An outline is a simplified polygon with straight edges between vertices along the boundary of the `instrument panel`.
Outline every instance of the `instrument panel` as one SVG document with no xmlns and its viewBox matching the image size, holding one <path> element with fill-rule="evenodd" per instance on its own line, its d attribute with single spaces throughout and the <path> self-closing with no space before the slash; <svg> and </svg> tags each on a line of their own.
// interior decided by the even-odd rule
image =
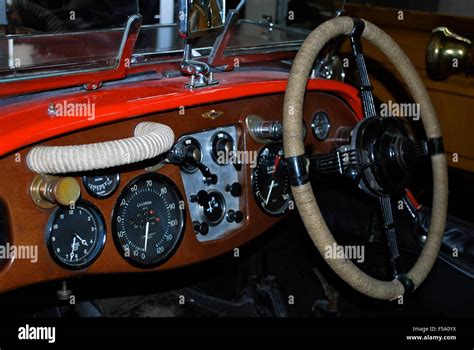
<svg viewBox="0 0 474 350">
<path fill-rule="evenodd" d="M 18 247 L 37 247 L 37 256 L 34 263 L 27 257 L 6 261 L 0 268 L 0 292 L 37 282 L 68 278 L 83 274 L 130 273 L 171 269 L 201 262 L 236 249 L 258 236 L 274 225 L 293 209 L 281 140 L 268 138 L 257 140 L 250 133 L 246 121 L 248 116 L 258 116 L 278 133 L 277 122 L 281 122 L 283 95 L 277 94 L 188 108 L 185 116 L 176 110 L 87 129 L 46 141 L 44 145 L 84 144 L 130 137 L 137 122 L 154 121 L 168 125 L 175 131 L 175 141 L 187 142 L 195 161 L 187 164 L 174 164 L 158 159 L 110 169 L 105 172 L 73 174 L 80 186 L 80 200 L 72 207 L 38 208 L 27 193 L 35 176 L 24 164 L 29 147 L 1 159 L 0 182 L 15 185 L 1 188 L 0 201 L 6 204 L 4 218 L 8 229 L 0 237 Z M 305 141 L 308 152 L 327 153 L 338 143 L 338 130 L 353 126 L 356 122 L 355 114 L 344 101 L 334 95 L 320 92 L 309 92 L 305 104 L 304 126 L 312 129 L 315 112 L 323 111 L 329 120 L 318 118 L 316 128 L 319 137 L 326 132 L 324 140 L 319 140 L 309 129 Z M 220 158 L 222 154 L 238 154 L 248 158 Z M 217 119 L 207 118 L 210 111 L 216 111 Z M 328 129 L 324 124 L 330 121 L 331 125 Z"/>
<path fill-rule="evenodd" d="M 245 225 L 244 219 L 245 215 L 245 193 L 242 192 L 244 177 L 243 167 L 250 161 L 237 155 L 244 154 L 241 139 L 242 130 L 238 124 L 215 128 L 182 136 L 178 141 L 183 143 L 188 152 L 199 150 L 198 164 L 192 168 L 186 167 L 181 167 L 181 176 L 187 197 L 187 203 L 196 237 L 201 242 L 211 241 L 222 238 L 241 228 Z"/>
</svg>

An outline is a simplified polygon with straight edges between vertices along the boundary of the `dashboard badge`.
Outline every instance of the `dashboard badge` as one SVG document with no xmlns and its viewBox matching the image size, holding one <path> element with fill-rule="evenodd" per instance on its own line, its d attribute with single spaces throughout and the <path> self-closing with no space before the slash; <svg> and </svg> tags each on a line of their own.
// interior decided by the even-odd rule
<svg viewBox="0 0 474 350">
<path fill-rule="evenodd" d="M 214 120 L 222 116 L 223 116 L 224 113 L 222 111 L 210 110 L 211 111 L 202 114 L 202 117 L 206 119 L 210 119 Z"/>
</svg>

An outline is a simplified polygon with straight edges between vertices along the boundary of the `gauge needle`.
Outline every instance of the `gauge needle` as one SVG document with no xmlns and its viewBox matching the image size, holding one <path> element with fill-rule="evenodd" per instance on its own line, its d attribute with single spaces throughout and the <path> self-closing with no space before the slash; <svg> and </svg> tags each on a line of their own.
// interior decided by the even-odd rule
<svg viewBox="0 0 474 350">
<path fill-rule="evenodd" d="M 269 190 L 265 204 L 268 205 L 268 202 L 269 200 L 274 186 L 275 180 L 272 180 L 272 181 L 269 187 Z"/>
<path fill-rule="evenodd" d="M 275 173 L 276 173 L 281 157 L 279 155 L 275 158 L 274 169 L 274 170 L 272 174 L 272 176 L 273 178 Z"/>
<path fill-rule="evenodd" d="M 147 244 L 148 238 L 149 226 L 149 222 L 146 223 L 145 239 L 145 244 L 144 249 L 146 253 L 147 250 Z"/>
<path fill-rule="evenodd" d="M 76 241 L 76 237 L 74 237 L 72 245 L 72 250 L 70 254 L 70 260 L 72 260 L 74 255 L 75 245 Z"/>
<path fill-rule="evenodd" d="M 81 238 L 79 235 L 75 234 L 74 234 L 81 242 L 83 245 L 88 246 L 87 242 L 86 240 Z"/>
</svg>

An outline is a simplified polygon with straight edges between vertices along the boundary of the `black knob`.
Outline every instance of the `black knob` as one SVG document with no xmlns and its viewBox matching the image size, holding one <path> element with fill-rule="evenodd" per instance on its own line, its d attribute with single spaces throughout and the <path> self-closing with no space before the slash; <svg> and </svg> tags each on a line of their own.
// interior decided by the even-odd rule
<svg viewBox="0 0 474 350">
<path fill-rule="evenodd" d="M 244 218 L 244 216 L 242 212 L 240 211 L 236 211 L 235 214 L 235 222 L 238 223 L 242 222 Z"/>
<path fill-rule="evenodd" d="M 206 185 L 217 184 L 218 180 L 218 178 L 216 174 L 212 174 L 208 177 L 206 177 L 204 178 L 204 182 Z"/>
<path fill-rule="evenodd" d="M 227 215 L 226 217 L 228 222 L 234 222 L 238 223 L 242 222 L 244 217 L 242 212 L 240 211 L 228 210 Z"/>
<path fill-rule="evenodd" d="M 196 234 L 207 235 L 209 231 L 209 226 L 208 224 L 204 222 L 194 221 L 193 224 L 194 230 Z"/>
<path fill-rule="evenodd" d="M 238 171 L 240 172 L 242 169 L 242 164 L 237 162 L 234 162 L 233 165 L 237 172 Z"/>
<path fill-rule="evenodd" d="M 190 199 L 192 203 L 197 203 L 202 206 L 207 206 L 207 204 L 209 201 L 210 200 L 209 195 L 205 190 L 200 190 L 196 195 L 192 195 Z"/>
<path fill-rule="evenodd" d="M 242 191 L 242 187 L 240 183 L 236 182 L 235 182 L 230 185 L 227 185 L 225 189 L 228 193 L 229 191 L 231 195 L 235 197 L 239 197 L 241 195 Z"/>
<path fill-rule="evenodd" d="M 170 162 L 174 164 L 182 164 L 186 159 L 187 151 L 186 146 L 181 142 L 177 142 L 173 147 L 168 153 L 167 157 Z"/>
</svg>

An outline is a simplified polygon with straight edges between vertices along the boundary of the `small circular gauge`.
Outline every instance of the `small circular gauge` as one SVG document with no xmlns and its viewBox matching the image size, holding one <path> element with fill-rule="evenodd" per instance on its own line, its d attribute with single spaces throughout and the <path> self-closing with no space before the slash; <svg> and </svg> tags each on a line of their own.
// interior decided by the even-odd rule
<svg viewBox="0 0 474 350">
<path fill-rule="evenodd" d="M 316 139 L 323 141 L 329 136 L 329 133 L 331 126 L 328 115 L 325 112 L 319 111 L 317 112 L 316 112 L 312 119 L 311 128 Z"/>
<path fill-rule="evenodd" d="M 211 146 L 211 154 L 214 160 L 217 164 L 222 166 L 228 164 L 228 161 L 232 155 L 235 145 L 233 138 L 226 132 L 219 131 L 212 137 Z"/>
<path fill-rule="evenodd" d="M 115 192 L 119 185 L 120 181 L 120 175 L 118 174 L 104 175 L 83 176 L 82 180 L 85 187 L 88 193 L 97 198 L 106 198 L 110 196 Z"/>
<path fill-rule="evenodd" d="M 106 238 L 105 226 L 103 218 L 98 209 L 90 203 L 83 201 L 79 201 L 73 208 L 67 207 L 58 207 L 52 214 L 48 222 L 46 229 L 46 242 L 51 255 L 60 265 L 70 269 L 80 269 L 89 265 L 98 257 L 104 246 Z"/>
<path fill-rule="evenodd" d="M 113 230 L 114 238 L 118 248 L 124 257 L 132 263 L 141 266 L 154 266 L 163 262 L 170 257 L 177 247 L 183 235 L 185 214 L 182 196 L 174 184 L 167 177 L 154 173 L 149 173 L 138 177 L 130 182 L 121 193 L 115 205 L 113 216 Z"/>
<path fill-rule="evenodd" d="M 195 139 L 191 137 L 187 137 L 189 138 L 186 138 L 182 141 L 185 146 L 187 155 L 193 158 L 194 160 L 199 162 L 202 161 L 202 152 L 200 143 Z M 188 173 L 192 173 L 198 170 L 198 169 L 195 165 L 188 163 L 190 162 L 185 162 L 180 166 L 182 170 Z"/>
<path fill-rule="evenodd" d="M 225 200 L 223 196 L 220 192 L 214 190 L 214 191 L 207 192 L 201 189 L 198 194 L 198 203 L 202 210 L 202 214 L 207 222 L 211 225 L 216 225 L 221 222 L 224 216 L 226 209 L 226 204 Z"/>
<path fill-rule="evenodd" d="M 267 213 L 271 215 L 281 215 L 287 212 L 290 203 L 292 199 L 289 183 L 288 173 L 282 145 L 279 143 L 270 143 L 263 147 L 260 151 L 257 158 L 257 163 L 252 174 L 252 189 L 256 200 L 259 206 Z"/>
</svg>

